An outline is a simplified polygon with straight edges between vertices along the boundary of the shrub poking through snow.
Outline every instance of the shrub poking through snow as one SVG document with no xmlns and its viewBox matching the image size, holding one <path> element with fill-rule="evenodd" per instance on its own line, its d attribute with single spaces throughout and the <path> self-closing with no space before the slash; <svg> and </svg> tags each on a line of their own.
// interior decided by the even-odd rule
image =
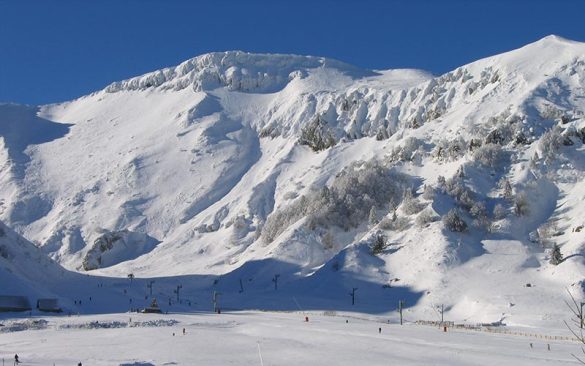
<svg viewBox="0 0 585 366">
<path fill-rule="evenodd" d="M 456 209 L 451 209 L 443 218 L 443 223 L 450 231 L 455 232 L 463 232 L 467 230 L 467 225 L 463 219 L 461 218 Z"/>
</svg>

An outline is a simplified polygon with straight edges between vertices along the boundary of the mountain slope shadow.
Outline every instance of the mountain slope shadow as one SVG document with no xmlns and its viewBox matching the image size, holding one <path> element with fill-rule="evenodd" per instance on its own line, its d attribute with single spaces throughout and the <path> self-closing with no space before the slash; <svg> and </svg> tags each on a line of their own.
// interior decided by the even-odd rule
<svg viewBox="0 0 585 366">
<path fill-rule="evenodd" d="M 396 310 L 400 300 L 405 301 L 405 307 L 414 306 L 423 294 L 409 288 L 397 286 L 389 288 L 381 283 L 369 279 L 357 273 L 348 271 L 338 271 L 333 263 L 328 263 L 311 276 L 303 277 L 298 276 L 302 268 L 297 265 L 273 259 L 262 260 L 247 262 L 241 267 L 219 278 L 214 287 L 218 291 L 222 293 L 222 302 L 225 309 L 241 310 L 251 309 L 287 311 L 311 310 L 338 311 L 352 311 L 376 314 Z M 350 294 L 356 287 L 354 305 Z"/>
<path fill-rule="evenodd" d="M 14 172 L 19 174 L 16 176 L 22 178 L 24 171 L 23 165 L 31 160 L 25 153 L 26 148 L 30 145 L 36 145 L 46 143 L 64 137 L 69 131 L 71 125 L 67 124 L 57 123 L 37 116 L 39 109 L 38 107 L 26 106 L 14 104 L 0 104 L 0 135 L 4 140 L 4 144 L 12 161 L 21 167 Z"/>
</svg>

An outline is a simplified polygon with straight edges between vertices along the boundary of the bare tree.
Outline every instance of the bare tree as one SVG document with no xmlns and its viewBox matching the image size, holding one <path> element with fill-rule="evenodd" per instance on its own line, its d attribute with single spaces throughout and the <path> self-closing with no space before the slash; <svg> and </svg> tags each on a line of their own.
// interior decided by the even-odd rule
<svg viewBox="0 0 585 366">
<path fill-rule="evenodd" d="M 565 321 L 564 322 L 566 326 L 569 330 L 579 342 L 585 345 L 585 335 L 583 331 L 584 324 L 583 313 L 583 307 L 585 304 L 585 302 L 577 302 L 577 301 L 568 289 L 567 290 L 571 301 L 564 300 L 568 308 L 569 308 L 573 315 L 569 322 Z M 571 354 L 579 363 L 585 365 L 585 357 L 583 356 L 578 357 L 577 355 Z M 584 356 L 585 354 L 585 350 L 582 346 L 581 350 Z"/>
</svg>

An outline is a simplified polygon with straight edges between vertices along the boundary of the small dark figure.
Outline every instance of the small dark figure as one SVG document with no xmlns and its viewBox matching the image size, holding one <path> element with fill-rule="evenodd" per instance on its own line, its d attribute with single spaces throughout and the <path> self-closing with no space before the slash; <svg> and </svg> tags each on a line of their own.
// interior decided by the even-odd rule
<svg viewBox="0 0 585 366">
<path fill-rule="evenodd" d="M 184 327 L 183 329 L 183 335 L 187 334 L 186 333 L 186 329 Z"/>
<path fill-rule="evenodd" d="M 173 332 L 172 334 L 174 338 L 175 334 L 175 333 Z"/>
<path fill-rule="evenodd" d="M 381 334 L 381 330 L 382 330 L 380 326 L 379 328 L 379 334 Z"/>
<path fill-rule="evenodd" d="M 346 323 L 347 325 L 348 321 L 346 318 Z"/>
<path fill-rule="evenodd" d="M 307 315 L 305 318 L 305 322 L 309 322 L 309 318 Z"/>
<path fill-rule="evenodd" d="M 548 351 L 552 350 L 551 349 L 550 344 L 547 344 Z"/>
<path fill-rule="evenodd" d="M 530 343 L 530 347 L 532 350 L 533 346 L 533 343 Z"/>
<path fill-rule="evenodd" d="M 80 362 L 79 361 L 78 366 L 82 366 L 82 363 Z"/>
<path fill-rule="evenodd" d="M 14 360 L 15 364 L 19 364 L 20 363 L 19 358 L 19 357 L 16 353 L 14 357 L 15 361 Z"/>
<path fill-rule="evenodd" d="M 92 301 L 92 297 L 90 295 L 89 300 L 90 301 Z"/>
</svg>

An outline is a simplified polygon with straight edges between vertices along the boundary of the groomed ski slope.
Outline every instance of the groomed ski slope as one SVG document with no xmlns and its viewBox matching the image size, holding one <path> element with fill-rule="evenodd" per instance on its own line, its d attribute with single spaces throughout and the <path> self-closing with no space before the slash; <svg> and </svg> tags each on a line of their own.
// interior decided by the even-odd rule
<svg viewBox="0 0 585 366">
<path fill-rule="evenodd" d="M 243 312 L 217 315 L 210 313 L 157 315 L 132 313 L 95 316 L 51 317 L 46 329 L 0 333 L 0 358 L 6 359 L 6 364 L 10 365 L 16 352 L 24 365 L 75 365 L 79 362 L 94 366 L 132 365 L 136 366 L 187 365 L 282 365 L 370 365 L 446 365 L 450 366 L 471 365 L 512 365 L 516 366 L 561 365 L 578 364 L 570 354 L 580 352 L 578 343 L 571 341 L 550 341 L 528 337 L 469 331 L 450 330 L 446 333 L 435 327 L 410 324 L 384 323 L 385 319 L 356 314 L 338 314 L 329 317 L 322 314 Z M 138 326 L 107 329 L 91 329 L 88 324 L 97 322 L 105 326 L 114 322 L 129 323 L 130 317 L 134 324 L 170 323 L 177 320 L 173 326 Z M 555 334 L 567 334 L 562 329 Z M 538 328 L 529 330 L 538 334 Z M 305 316 L 309 316 L 309 322 L 304 321 Z M 181 334 L 184 327 L 187 334 Z"/>
</svg>

